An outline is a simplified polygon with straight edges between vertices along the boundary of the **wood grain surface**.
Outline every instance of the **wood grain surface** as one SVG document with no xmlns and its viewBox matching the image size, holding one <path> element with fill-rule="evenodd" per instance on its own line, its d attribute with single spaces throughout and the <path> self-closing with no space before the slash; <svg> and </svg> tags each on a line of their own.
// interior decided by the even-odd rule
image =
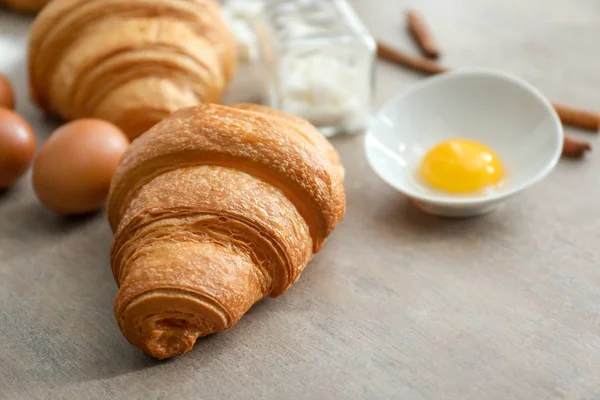
<svg viewBox="0 0 600 400">
<path fill-rule="evenodd" d="M 348 213 L 344 221 L 300 279 L 284 296 L 257 304 L 233 329 L 198 341 L 195 350 L 184 357 L 166 362 L 154 362 L 126 342 L 113 319 L 112 305 L 116 289 L 107 260 L 112 239 L 104 213 L 81 219 L 63 219 L 42 208 L 34 196 L 28 177 L 0 197 L 0 399 L 491 399 L 600 399 L 600 155 L 592 153 L 583 161 L 563 160 L 548 179 L 484 218 L 452 221 L 423 216 L 371 172 L 363 154 L 363 136 L 334 138 L 347 170 Z M 475 65 L 502 69 L 527 79 L 554 100 L 594 109 L 600 108 L 600 3 L 596 0 L 413 0 L 356 0 L 352 2 L 375 36 L 419 54 L 405 29 L 403 11 L 410 6 L 425 16 L 444 54 L 442 62 L 453 67 Z M 18 110 L 33 123 L 41 143 L 56 123 L 45 119 L 28 101 L 23 51 L 29 19 L 0 10 L 0 70 L 12 78 L 18 91 Z M 380 63 L 377 73 L 377 104 L 421 78 L 418 74 Z M 245 74 L 235 83 L 230 101 L 252 97 Z M 600 145 L 594 136 L 586 135 L 595 147 Z M 569 129 L 567 133 L 582 137 L 586 134 Z"/>
</svg>

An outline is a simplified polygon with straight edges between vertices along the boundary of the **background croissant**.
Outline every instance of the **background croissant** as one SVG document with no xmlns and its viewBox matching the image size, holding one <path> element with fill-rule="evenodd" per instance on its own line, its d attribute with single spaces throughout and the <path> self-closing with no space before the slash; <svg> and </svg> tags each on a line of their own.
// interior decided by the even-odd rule
<svg viewBox="0 0 600 400">
<path fill-rule="evenodd" d="M 51 0 L 0 0 L 0 5 L 4 5 L 13 9 L 24 12 L 37 12 L 43 8 Z"/>
<path fill-rule="evenodd" d="M 258 105 L 240 105 L 231 107 L 207 104 L 175 112 L 132 143 L 125 155 L 113 180 L 108 203 L 108 216 L 115 235 L 111 257 L 112 271 L 120 288 L 115 301 L 115 314 L 121 330 L 130 342 L 152 356 L 162 359 L 186 353 L 198 338 L 233 326 L 252 305 L 266 296 L 279 296 L 297 280 L 306 265 L 345 214 L 343 170 L 337 153 L 327 140 L 308 122 Z"/>
<path fill-rule="evenodd" d="M 135 138 L 175 110 L 204 102 L 219 102 L 224 91 L 235 70 L 235 44 L 220 14 L 219 5 L 214 0 L 53 0 L 38 16 L 31 29 L 29 48 L 29 70 L 32 99 L 43 109 L 67 120 L 88 117 L 103 119 L 112 122 L 126 132 L 131 138 Z"/>
</svg>

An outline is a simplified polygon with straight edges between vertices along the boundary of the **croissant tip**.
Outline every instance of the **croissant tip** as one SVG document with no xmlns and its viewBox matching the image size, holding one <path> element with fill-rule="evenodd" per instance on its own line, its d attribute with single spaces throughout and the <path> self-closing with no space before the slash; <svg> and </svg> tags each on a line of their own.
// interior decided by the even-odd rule
<svg viewBox="0 0 600 400">
<path fill-rule="evenodd" d="M 146 353 L 159 360 L 162 360 L 182 355 L 186 353 L 192 349 L 197 339 L 200 335 L 200 331 L 197 329 L 186 320 L 174 318 L 166 318 L 156 322 L 155 327 L 144 341 L 144 348 Z"/>
</svg>

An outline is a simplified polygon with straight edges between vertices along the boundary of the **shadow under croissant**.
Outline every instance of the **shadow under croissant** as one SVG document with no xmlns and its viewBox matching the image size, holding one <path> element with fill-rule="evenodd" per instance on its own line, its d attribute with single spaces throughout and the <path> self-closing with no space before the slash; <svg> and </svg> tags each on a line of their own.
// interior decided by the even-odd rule
<svg viewBox="0 0 600 400">
<path fill-rule="evenodd" d="M 84 382 L 105 379 L 137 373 L 152 368 L 154 376 L 160 377 L 161 373 L 168 374 L 170 380 L 160 384 L 162 389 L 168 391 L 170 387 L 175 388 L 181 383 L 173 379 L 173 370 L 182 368 L 181 364 L 194 364 L 195 368 L 210 371 L 212 364 L 219 361 L 219 355 L 230 347 L 231 343 L 226 337 L 234 331 L 230 330 L 215 333 L 197 339 L 192 350 L 186 353 L 184 357 L 175 357 L 159 360 L 146 354 L 129 343 L 122 335 L 115 322 L 112 342 L 109 346 L 97 348 L 80 363 L 85 364 L 71 378 L 75 380 Z M 209 353 L 211 358 L 206 358 Z"/>
<path fill-rule="evenodd" d="M 190 352 L 184 357 L 176 357 L 164 360 L 158 360 L 147 355 L 130 344 L 121 334 L 115 323 L 110 344 L 106 341 L 102 346 L 88 347 L 85 352 L 76 357 L 70 356 L 70 364 L 65 368 L 54 370 L 46 380 L 51 381 L 54 386 L 69 386 L 78 383 L 99 381 L 131 375 L 142 374 L 150 370 L 154 377 L 161 382 L 161 390 L 170 391 L 182 383 L 173 377 L 179 376 L 172 369 L 181 370 L 181 364 L 192 364 L 201 369 L 210 369 L 213 361 L 217 361 L 215 356 L 226 350 L 227 343 L 220 338 L 221 334 L 214 334 L 198 340 L 194 350 Z M 211 354 L 211 359 L 206 359 L 207 352 Z M 182 375 L 181 379 L 185 379 L 186 375 Z"/>
</svg>

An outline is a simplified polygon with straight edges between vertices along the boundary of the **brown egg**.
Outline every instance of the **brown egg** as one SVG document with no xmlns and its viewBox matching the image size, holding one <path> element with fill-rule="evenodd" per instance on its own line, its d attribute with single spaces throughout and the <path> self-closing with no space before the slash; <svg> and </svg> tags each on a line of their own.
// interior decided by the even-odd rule
<svg viewBox="0 0 600 400">
<path fill-rule="evenodd" d="M 62 214 L 84 214 L 98 210 L 104 206 L 112 177 L 123 154 L 129 144 L 127 137 L 119 128 L 107 122 L 93 119 L 81 119 L 69 123 L 57 129 L 43 145 L 34 161 L 33 172 L 33 186 L 38 197 L 44 205 Z"/>
<path fill-rule="evenodd" d="M 35 154 L 36 146 L 36 139 L 30 125 L 21 117 L 11 110 L 4 108 L 0 108 L 0 189 L 6 189 L 19 179 L 27 170 Z"/>
<path fill-rule="evenodd" d="M 14 94 L 12 86 L 9 81 L 4 75 L 0 74 L 0 107 L 9 109 L 14 110 L 15 106 L 15 101 Z"/>
</svg>

